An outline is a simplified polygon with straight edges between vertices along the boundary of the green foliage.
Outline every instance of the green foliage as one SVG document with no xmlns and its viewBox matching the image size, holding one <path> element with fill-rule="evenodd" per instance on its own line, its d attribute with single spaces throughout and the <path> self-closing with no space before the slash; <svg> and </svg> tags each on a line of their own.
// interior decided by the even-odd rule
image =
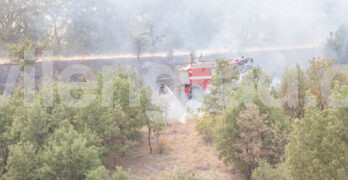
<svg viewBox="0 0 348 180">
<path fill-rule="evenodd" d="M 216 127 L 217 122 L 219 118 L 219 116 L 214 116 L 209 114 L 205 114 L 203 118 L 198 118 L 195 123 L 196 123 L 195 129 L 196 128 L 197 132 L 198 131 L 201 136 L 202 134 L 203 139 L 208 142 L 212 141 L 214 136 L 214 131 Z"/>
<path fill-rule="evenodd" d="M 341 108 L 337 108 L 337 117 L 339 120 L 339 122 L 342 122 L 341 126 L 343 126 L 343 133 L 340 133 L 342 139 L 347 143 L 348 143 L 348 107 L 339 107 Z M 338 83 L 337 80 L 332 93 L 334 98 L 335 97 L 338 100 L 342 100 L 348 96 L 348 85 L 339 86 L 339 81 Z M 347 101 L 344 102 L 347 104 Z"/>
<path fill-rule="evenodd" d="M 258 164 L 259 167 L 253 172 L 252 177 L 253 180 L 290 180 L 291 178 L 288 168 L 285 163 L 281 163 L 277 165 L 275 166 L 277 167 L 273 167 L 265 160 L 260 160 L 259 159 Z"/>
<path fill-rule="evenodd" d="M 212 87 L 209 94 L 204 96 L 202 109 L 204 113 L 203 118 L 197 118 L 196 125 L 196 129 L 203 137 L 207 141 L 211 141 L 214 135 L 213 135 L 217 122 L 221 117 L 220 115 L 227 106 L 228 97 L 235 91 L 235 82 L 238 78 L 238 71 L 235 66 L 231 66 L 227 60 L 223 59 L 216 59 L 217 66 L 212 78 Z"/>
<path fill-rule="evenodd" d="M 107 169 L 103 166 L 101 166 L 96 169 L 89 172 L 86 177 L 86 180 L 106 180 L 110 179 L 109 177 L 109 173 Z"/>
<path fill-rule="evenodd" d="M 98 74 L 98 82 L 99 88 L 102 88 L 102 78 L 105 78 L 107 83 L 111 83 L 113 90 L 112 98 L 113 100 L 111 106 L 104 106 L 102 98 L 101 89 L 96 89 L 97 98 L 87 107 L 76 109 L 73 121 L 73 123 L 81 133 L 85 128 L 88 128 L 95 132 L 102 141 L 103 147 L 104 147 L 102 157 L 104 164 L 108 164 L 109 168 L 115 167 L 117 155 L 125 155 L 130 149 L 134 145 L 138 142 L 141 136 L 140 128 L 144 125 L 144 119 L 138 118 L 138 115 L 141 114 L 139 107 L 130 107 L 130 88 L 139 88 L 129 78 L 137 79 L 136 75 L 134 75 L 132 70 L 125 73 L 121 66 L 116 72 L 108 72 L 104 74 Z M 112 158 L 113 164 L 107 163 Z M 113 73 L 116 76 L 112 76 Z M 132 90 L 136 92 L 138 91 Z"/>
<path fill-rule="evenodd" d="M 263 158 L 273 165 L 281 161 L 284 155 L 285 147 L 287 142 L 288 126 L 288 119 L 281 108 L 273 108 L 266 105 L 262 102 L 258 93 L 259 83 L 260 81 L 264 82 L 263 86 L 269 86 L 270 82 L 270 77 L 263 73 L 260 68 L 255 68 L 247 75 L 245 80 L 241 82 L 235 94 L 231 96 L 231 101 L 236 101 L 241 98 L 245 98 L 240 105 L 226 109 L 223 113 L 222 118 L 215 131 L 215 136 L 214 141 L 216 145 L 219 157 L 228 165 L 233 163 L 233 167 L 243 172 L 249 180 L 252 172 L 258 166 L 256 160 L 258 158 Z"/>
<path fill-rule="evenodd" d="M 0 131 L 0 149 L 1 147 L 0 156 L 0 178 L 5 172 L 6 174 L 6 167 L 9 154 L 9 146 L 14 144 L 13 139 L 11 136 L 12 132 L 13 120 L 14 115 L 15 117 L 15 112 L 22 107 L 23 103 L 21 99 L 22 97 L 23 99 L 23 91 L 18 88 L 14 90 L 12 97 L 9 101 L 7 106 L 4 106 L 0 107 L 0 124 L 1 122 Z M 0 101 L 5 103 L 7 97 L 8 96 L 4 95 L 0 97 Z"/>
<path fill-rule="evenodd" d="M 169 175 L 168 180 L 198 180 L 202 179 L 200 178 L 193 172 L 192 173 L 184 172 L 177 168 L 175 168 Z"/>
<path fill-rule="evenodd" d="M 318 110 L 308 110 L 304 118 L 295 122 L 291 135 L 289 144 L 287 146 L 287 162 L 289 165 L 291 176 L 295 179 L 345 179 L 348 177 L 347 162 L 348 164 L 347 153 L 348 147 L 346 139 L 343 139 L 344 135 L 344 129 L 342 121 L 346 121 L 348 119 L 338 119 L 336 110 L 331 109 L 326 109 L 322 111 Z"/>
<path fill-rule="evenodd" d="M 146 86 L 141 89 L 140 102 L 140 111 L 137 117 L 137 119 L 141 119 L 143 122 L 145 126 L 146 124 L 148 131 L 148 138 L 147 136 L 150 154 L 152 152 L 151 133 L 154 132 L 156 136 L 157 147 L 158 146 L 159 148 L 159 137 L 163 129 L 166 122 L 165 118 L 160 111 L 160 107 L 151 103 L 152 89 L 148 86 Z"/>
<path fill-rule="evenodd" d="M 42 52 L 46 46 L 46 44 L 44 43 L 38 43 L 37 45 L 33 45 L 32 41 L 28 40 L 26 40 L 21 43 L 13 45 L 12 45 L 9 47 L 10 51 L 9 57 L 10 57 L 11 62 L 14 63 L 18 64 L 22 66 L 26 65 L 30 65 L 36 62 L 38 57 L 38 56 L 42 54 Z M 34 51 L 32 55 L 30 52 L 30 51 Z"/>
<path fill-rule="evenodd" d="M 12 124 L 13 109 L 12 105 L 7 105 L 9 106 L 1 107 L 0 108 L 0 125 L 1 123 L 0 130 L 0 150 L 1 148 L 0 155 L 0 177 L 1 177 L 3 172 L 4 172 L 7 161 L 8 156 L 9 154 L 9 150 L 8 146 L 10 143 L 10 138 L 9 136 Z M 1 100 L 5 99 L 3 98 L 5 97 L 0 97 Z"/>
<path fill-rule="evenodd" d="M 40 160 L 36 153 L 38 148 L 34 145 L 28 142 L 24 143 L 20 142 L 15 145 L 10 146 L 10 154 L 8 160 L 8 166 L 7 164 L 8 171 L 5 175 L 5 179 L 14 180 L 19 180 L 26 179 L 30 180 L 39 179 L 39 174 L 38 169 L 40 166 Z"/>
<path fill-rule="evenodd" d="M 265 158 L 270 163 L 275 164 L 279 162 L 284 154 L 284 147 L 286 143 L 286 128 L 282 121 L 278 120 L 270 124 L 268 123 L 272 120 L 271 112 L 264 113 L 256 106 L 251 106 L 241 109 L 227 109 L 224 113 L 223 117 L 216 130 L 215 139 L 219 157 L 223 159 L 225 164 L 233 164 L 235 169 L 242 171 L 247 177 L 249 180 L 253 170 L 258 167 L 257 166 L 256 158 Z"/>
<path fill-rule="evenodd" d="M 292 118 L 301 118 L 304 116 L 305 106 L 305 99 L 307 87 L 306 82 L 307 84 L 306 79 L 304 71 L 301 68 L 299 64 L 297 64 L 295 69 L 286 69 L 283 76 L 283 80 L 281 86 L 281 87 L 278 92 L 278 96 L 279 98 L 283 98 L 283 107 L 285 114 L 286 114 Z"/>
<path fill-rule="evenodd" d="M 138 88 L 129 78 L 138 79 L 133 73 L 133 71 L 118 70 L 116 77 L 109 77 L 114 89 L 112 106 L 107 107 L 102 104 L 102 100 L 101 89 L 89 91 L 88 93 L 94 93 L 97 97 L 93 103 L 86 107 L 82 108 L 71 108 L 62 102 L 57 93 L 58 86 L 53 84 L 54 92 L 53 103 L 53 107 L 46 107 L 42 106 L 41 102 L 46 102 L 48 97 L 40 95 L 35 98 L 32 106 L 24 107 L 23 98 L 24 91 L 20 88 L 15 90 L 8 106 L 0 107 L 0 122 L 4 125 L 0 127 L 0 133 L 1 149 L 0 154 L 1 170 L 0 177 L 7 179 L 104 179 L 109 175 L 106 169 L 102 164 L 107 165 L 109 169 L 113 168 L 116 162 L 116 158 L 121 154 L 122 155 L 138 142 L 141 135 L 140 128 L 145 124 L 145 119 L 139 118 L 141 113 L 140 107 L 131 107 L 129 104 L 130 86 L 135 89 Z M 164 126 L 164 123 L 153 125 L 153 130 L 156 134 L 160 134 Z M 77 95 L 82 96 L 85 92 L 79 91 Z M 140 96 L 139 92 L 131 96 Z M 100 78 L 97 84 L 101 85 Z"/>
<path fill-rule="evenodd" d="M 88 172 L 94 170 L 98 168 L 101 164 L 99 158 L 100 154 L 100 149 L 97 145 L 98 145 L 100 140 L 96 136 L 96 135 L 89 131 L 87 131 L 81 134 L 74 130 L 71 124 L 67 121 L 63 121 L 61 125 L 49 139 L 44 152 L 42 152 L 42 159 L 43 165 L 40 170 L 42 179 L 69 179 L 73 180 L 78 179 L 83 179 Z"/>
<path fill-rule="evenodd" d="M 160 137 L 164 131 L 165 125 L 166 120 L 162 113 L 155 113 L 152 118 L 154 119 L 154 121 L 151 126 L 154 133 L 156 139 L 156 143 L 157 149 L 159 154 L 163 153 L 164 149 L 164 143 L 163 145 L 160 141 Z"/>
<path fill-rule="evenodd" d="M 35 62 L 35 61 L 34 57 L 26 57 L 25 55 L 25 51 L 28 51 L 33 50 L 33 45 L 31 41 L 29 40 L 25 40 L 24 42 L 17 45 L 14 45 L 10 46 L 10 52 L 9 57 L 10 55 L 10 60 L 14 63 L 24 65 L 31 64 Z M 26 58 L 32 58 L 30 59 L 24 59 Z"/>
<path fill-rule="evenodd" d="M 39 104 L 35 104 L 34 106 L 30 107 L 25 107 L 19 108 L 15 111 L 13 119 L 13 124 L 11 132 L 12 141 L 16 142 L 23 141 L 28 141 L 35 145 L 35 147 L 39 148 L 43 146 L 45 142 L 49 135 L 48 127 L 50 126 L 49 116 Z"/>
<path fill-rule="evenodd" d="M 233 89 L 232 90 L 232 85 L 233 81 L 238 79 L 238 72 L 235 66 L 231 66 L 227 60 L 223 59 L 217 59 L 216 62 L 217 63 L 217 67 L 215 71 L 215 74 L 213 74 L 212 81 L 212 88 L 210 92 L 210 94 L 205 96 L 203 102 L 203 110 L 208 113 L 215 114 L 221 113 L 223 109 L 226 108 L 227 94 L 230 94 Z"/>
<path fill-rule="evenodd" d="M 130 175 L 130 168 L 128 171 L 124 171 L 122 168 L 122 167 L 117 166 L 116 169 L 116 170 L 112 176 L 114 180 L 130 180 L 132 179 Z"/>
<path fill-rule="evenodd" d="M 312 60 L 309 60 L 310 67 L 308 68 L 306 73 L 307 75 L 307 81 L 309 89 L 308 91 L 309 95 L 310 95 L 316 99 L 316 106 L 322 110 L 328 106 L 328 105 L 323 96 L 323 93 L 321 87 L 321 82 L 324 75 L 324 72 L 328 70 L 332 67 L 334 63 L 334 59 L 329 59 L 325 57 L 324 58 L 318 59 L 313 58 Z"/>
</svg>

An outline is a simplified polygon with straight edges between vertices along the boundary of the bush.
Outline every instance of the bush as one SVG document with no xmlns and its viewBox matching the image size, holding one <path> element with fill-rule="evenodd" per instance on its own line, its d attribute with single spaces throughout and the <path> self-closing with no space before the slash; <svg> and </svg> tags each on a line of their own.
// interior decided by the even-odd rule
<svg viewBox="0 0 348 180">
<path fill-rule="evenodd" d="M 103 166 L 101 166 L 96 169 L 89 172 L 86 177 L 86 180 L 108 180 L 109 178 L 109 173 L 107 169 Z"/>
<path fill-rule="evenodd" d="M 205 141 L 210 142 L 213 140 L 214 135 L 214 131 L 216 124 L 216 120 L 217 118 L 215 116 L 207 114 L 207 115 L 204 116 L 204 118 L 200 118 L 196 120 L 196 129 L 203 138 Z"/>
<path fill-rule="evenodd" d="M 256 159 L 261 158 L 265 159 L 273 165 L 278 163 L 284 155 L 284 148 L 286 140 L 286 134 L 284 124 L 281 124 L 280 119 L 273 119 L 272 114 L 261 113 L 258 106 L 248 106 L 245 110 L 237 109 L 227 109 L 224 114 L 221 123 L 217 125 L 214 141 L 218 152 L 219 158 L 223 159 L 224 163 L 227 165 L 232 164 L 235 169 L 240 171 L 245 175 L 247 179 L 251 179 L 252 171 L 258 167 Z M 269 120 L 278 120 L 269 126 Z"/>
<path fill-rule="evenodd" d="M 41 55 L 46 46 L 46 43 L 39 43 L 35 46 L 30 40 L 25 40 L 24 42 L 17 44 L 12 45 L 9 47 L 10 51 L 9 57 L 11 62 L 14 63 L 21 65 L 29 65 L 35 63 L 40 55 Z M 34 57 L 26 57 L 25 51 L 35 50 L 34 51 L 34 54 L 30 54 Z"/>
<path fill-rule="evenodd" d="M 19 44 L 12 45 L 9 47 L 10 51 L 10 55 L 9 55 L 11 62 L 18 64 L 24 65 L 29 64 L 31 64 L 35 62 L 35 61 L 34 57 L 30 57 L 30 58 L 34 58 L 31 60 L 26 60 L 24 59 L 29 57 L 25 57 L 25 51 L 28 51 L 33 49 L 33 45 L 31 41 L 29 40 L 25 40 L 25 41 Z"/>
<path fill-rule="evenodd" d="M 253 180 L 290 180 L 290 174 L 288 168 L 285 163 L 281 163 L 279 164 L 274 168 L 265 160 L 259 160 L 258 163 L 259 167 L 253 172 L 252 177 Z"/>
<path fill-rule="evenodd" d="M 343 121 L 337 117 L 337 111 L 333 109 L 327 109 L 323 111 L 317 110 L 308 110 L 304 118 L 295 122 L 289 143 L 286 150 L 287 157 L 286 161 L 289 165 L 291 176 L 295 179 L 347 179 L 348 175 L 347 165 L 348 163 L 347 154 L 348 148 L 346 139 L 344 139 L 344 133 Z"/>
<path fill-rule="evenodd" d="M 199 178 L 193 171 L 192 173 L 184 172 L 177 168 L 173 168 L 175 169 L 169 174 L 168 180 L 199 180 L 202 178 Z"/>
<path fill-rule="evenodd" d="M 114 180 L 130 180 L 132 179 L 130 175 L 130 168 L 128 171 L 124 171 L 122 168 L 122 167 L 117 166 L 116 169 L 116 170 L 112 177 L 113 177 Z"/>
</svg>

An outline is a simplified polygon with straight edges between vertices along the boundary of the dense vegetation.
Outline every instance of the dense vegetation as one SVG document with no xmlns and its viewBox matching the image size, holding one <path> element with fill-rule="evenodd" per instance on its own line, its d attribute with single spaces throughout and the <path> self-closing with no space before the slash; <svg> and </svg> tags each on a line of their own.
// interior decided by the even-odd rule
<svg viewBox="0 0 348 180">
<path fill-rule="evenodd" d="M 156 112 L 160 109 L 148 101 L 150 95 L 144 92 L 152 90 L 145 86 L 142 91 L 133 96 L 140 96 L 140 106 L 133 107 L 129 105 L 130 88 L 139 88 L 135 82 L 128 80 L 135 75 L 134 71 L 119 67 L 114 73 L 115 77 L 104 74 L 98 74 L 98 88 L 93 90 L 72 90 L 71 94 L 78 99 L 85 94 L 93 94 L 97 96 L 90 105 L 80 108 L 73 108 L 69 106 L 71 102 L 62 101 L 62 97 L 57 94 L 58 87 L 65 88 L 69 84 L 54 84 L 53 106 L 42 106 L 42 102 L 46 101 L 47 96 L 42 96 L 39 91 L 33 106 L 25 106 L 23 102 L 24 90 L 20 87 L 16 89 L 8 105 L 0 108 L 0 140 L 1 144 L 0 161 L 0 178 L 9 179 L 108 179 L 110 170 L 117 169 L 112 176 L 115 179 L 129 179 L 129 171 L 124 171 L 115 165 L 118 158 L 127 154 L 131 147 L 138 143 L 142 134 L 140 130 L 145 125 L 149 127 L 149 137 L 152 132 L 157 133 L 163 128 L 163 118 L 159 112 L 156 117 L 144 115 L 149 110 Z M 102 87 L 101 78 L 110 78 L 106 81 L 111 84 L 114 90 L 112 106 L 106 106 L 102 104 Z"/>
<path fill-rule="evenodd" d="M 329 57 L 335 57 L 337 61 L 329 58 L 317 58 L 309 61 L 309 68 L 303 69 L 298 65 L 294 68 L 286 69 L 279 90 L 271 87 L 272 78 L 257 66 L 238 84 L 236 70 L 228 66 L 228 62 L 222 59 L 217 60 L 218 67 L 212 85 L 211 93 L 204 98 L 203 117 L 196 120 L 198 130 L 205 140 L 214 142 L 219 156 L 225 164 L 243 173 L 247 179 L 347 179 L 348 149 L 348 109 L 347 105 L 348 87 L 348 78 L 341 73 L 334 75 L 331 82 L 324 79 L 334 72 L 347 72 L 346 67 L 336 67 L 335 62 L 345 63 L 348 58 L 348 28 L 343 26 L 328 36 L 325 48 Z M 115 180 L 131 179 L 129 171 L 117 166 L 117 159 L 128 154 L 132 147 L 138 143 L 142 135 L 141 129 L 146 126 L 149 152 L 153 152 L 152 136 L 158 137 L 163 129 L 165 120 L 158 106 L 151 104 L 151 87 L 141 87 L 129 79 L 141 79 L 132 71 L 120 67 L 113 72 L 98 75 L 98 88 L 87 92 L 75 90 L 70 93 L 79 100 L 86 92 L 97 96 L 89 106 L 81 108 L 72 108 L 57 95 L 58 86 L 62 87 L 70 85 L 54 83 L 54 101 L 51 107 L 41 106 L 49 97 L 41 96 L 42 86 L 32 106 L 24 106 L 24 90 L 21 86 L 16 89 L 7 106 L 0 106 L 0 179 L 18 180 L 27 179 L 71 179 L 88 180 L 113 178 Z M 43 49 L 53 49 L 56 54 L 69 55 L 106 52 L 123 50 L 124 46 L 118 38 L 130 38 L 135 55 L 139 58 L 147 43 L 153 56 L 164 36 L 157 33 L 153 24 L 146 24 L 142 32 L 133 34 L 128 31 L 119 32 L 117 37 L 112 23 L 105 23 L 105 17 L 121 26 L 129 25 L 114 13 L 117 8 L 106 1 L 102 4 L 89 0 L 85 1 L 45 0 L 40 2 L 33 0 L 22 0 L 0 1 L 0 48 L 9 50 L 9 60 L 22 66 L 34 63 Z M 112 106 L 103 106 L 102 81 L 105 77 L 113 85 Z M 197 175 L 176 169 L 170 175 L 169 179 L 200 179 Z M 139 99 L 139 106 L 130 106 L 130 91 L 132 87 Z M 35 56 L 28 60 L 25 56 L 25 50 L 33 50 Z M 2 104 L 5 97 L 1 96 Z M 177 42 L 171 42 L 173 47 Z M 207 28 L 197 27 L 199 30 Z M 134 89 L 141 89 L 140 93 Z M 154 143 L 159 147 L 158 141 Z"/>
<path fill-rule="evenodd" d="M 237 84 L 224 85 L 226 77 L 233 83 L 234 76 L 223 75 L 224 68 L 218 68 L 216 75 L 213 79 L 213 86 L 212 93 L 204 97 L 203 118 L 197 120 L 196 127 L 205 139 L 214 141 L 220 158 L 228 165 L 243 173 L 247 179 L 344 179 L 348 178 L 347 169 L 347 152 L 348 148 L 347 139 L 347 104 L 348 84 L 347 77 L 343 74 L 347 71 L 346 67 L 335 66 L 334 61 L 326 58 L 317 58 L 309 61 L 310 67 L 305 71 L 298 65 L 293 69 L 286 69 L 280 88 L 276 90 L 270 86 L 271 78 L 258 67 L 254 68 L 241 83 Z M 224 60 L 219 60 L 221 66 Z"/>
</svg>

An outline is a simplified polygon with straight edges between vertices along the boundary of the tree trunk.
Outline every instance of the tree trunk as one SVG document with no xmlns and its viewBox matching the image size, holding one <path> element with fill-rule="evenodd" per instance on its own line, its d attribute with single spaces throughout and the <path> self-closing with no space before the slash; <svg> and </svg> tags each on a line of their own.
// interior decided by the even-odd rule
<svg viewBox="0 0 348 180">
<path fill-rule="evenodd" d="M 222 94 L 223 98 L 222 96 L 223 100 L 222 98 L 223 103 L 222 101 L 223 105 L 223 111 L 225 108 L 225 92 L 224 85 L 224 81 L 223 79 L 222 86 Z"/>
<path fill-rule="evenodd" d="M 114 170 L 115 170 L 116 164 L 116 156 L 114 156 L 113 159 L 113 167 L 110 167 Z"/>
<path fill-rule="evenodd" d="M 55 17 L 53 17 L 54 27 L 54 33 L 57 43 L 57 47 L 59 51 L 61 47 L 60 40 L 57 30 L 56 21 Z"/>
<path fill-rule="evenodd" d="M 125 140 L 122 138 L 121 143 L 123 148 L 125 145 Z M 123 127 L 121 125 L 119 126 L 121 134 L 123 134 Z M 123 150 L 121 153 L 122 158 L 123 157 L 125 156 L 125 152 Z"/>
<path fill-rule="evenodd" d="M 151 139 L 151 128 L 152 127 L 148 126 L 148 142 L 150 153 L 152 153 Z"/>
<path fill-rule="evenodd" d="M 252 175 L 252 171 L 251 168 L 249 168 L 246 170 L 245 177 L 246 175 L 246 180 L 251 180 Z"/>
<path fill-rule="evenodd" d="M 152 46 L 152 57 L 156 56 L 155 55 L 155 43 L 153 41 Z"/>
<path fill-rule="evenodd" d="M 1 165 L 3 169 L 2 174 L 5 174 L 7 171 L 7 169 L 5 168 L 7 164 L 8 154 L 7 148 L 5 146 L 2 150 L 4 155 L 3 162 L 2 160 Z"/>
<path fill-rule="evenodd" d="M 162 154 L 162 148 L 161 150 L 160 145 L 159 138 L 160 134 L 158 131 L 156 134 L 156 140 L 157 148 L 159 153 Z"/>
</svg>

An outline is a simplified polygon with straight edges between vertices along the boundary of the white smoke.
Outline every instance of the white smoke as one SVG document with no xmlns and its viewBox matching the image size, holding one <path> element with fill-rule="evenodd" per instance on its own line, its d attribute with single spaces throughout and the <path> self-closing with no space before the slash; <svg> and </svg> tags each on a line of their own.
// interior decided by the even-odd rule
<svg viewBox="0 0 348 180">
<path fill-rule="evenodd" d="M 165 87 L 166 89 L 165 88 L 166 93 L 156 97 L 154 101 L 155 101 L 156 104 L 160 105 L 162 109 L 164 111 L 163 113 L 167 119 L 168 122 L 177 122 L 186 123 L 187 121 L 188 114 L 173 92 L 172 90 L 167 87 Z"/>
</svg>

